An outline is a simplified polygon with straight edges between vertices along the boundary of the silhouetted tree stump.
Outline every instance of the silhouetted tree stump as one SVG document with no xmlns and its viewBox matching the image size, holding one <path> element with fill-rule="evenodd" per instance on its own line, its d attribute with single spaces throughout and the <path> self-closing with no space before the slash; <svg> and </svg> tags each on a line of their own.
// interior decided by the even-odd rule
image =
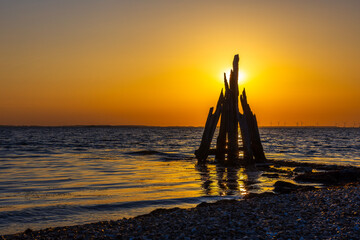
<svg viewBox="0 0 360 240">
<path fill-rule="evenodd" d="M 255 162 L 262 162 L 266 160 L 261 141 L 257 122 L 255 114 L 253 114 L 247 101 L 246 93 L 244 89 L 240 97 L 241 106 L 243 110 L 243 114 L 240 113 L 239 108 L 238 70 L 239 56 L 235 54 L 233 62 L 233 69 L 231 70 L 229 84 L 224 73 L 225 94 L 224 96 L 222 89 L 215 112 L 213 114 L 213 108 L 210 109 L 203 134 L 201 143 L 199 149 L 194 152 L 199 162 L 205 162 L 209 154 L 214 154 L 219 162 L 227 162 L 233 164 L 240 163 L 239 150 L 243 150 L 243 163 L 248 164 Z M 220 118 L 221 115 L 220 127 L 215 149 L 210 149 L 211 143 L 215 130 Z M 239 148 L 239 125 L 243 147 Z"/>
</svg>

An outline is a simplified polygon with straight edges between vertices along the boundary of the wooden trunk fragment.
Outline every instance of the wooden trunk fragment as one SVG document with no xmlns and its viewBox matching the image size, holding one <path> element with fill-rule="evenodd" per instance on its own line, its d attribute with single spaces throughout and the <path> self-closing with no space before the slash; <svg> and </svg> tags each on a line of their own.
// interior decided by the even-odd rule
<svg viewBox="0 0 360 240">
<path fill-rule="evenodd" d="M 248 164 L 252 163 L 253 159 L 253 154 L 251 144 L 250 132 L 245 116 L 239 112 L 238 113 L 238 119 L 240 127 L 242 139 L 243 149 L 243 158 L 246 164 Z"/>
<path fill-rule="evenodd" d="M 224 98 L 222 90 L 217 104 L 217 106 L 215 111 L 213 114 L 213 108 L 210 108 L 210 109 L 203 134 L 201 143 L 199 149 L 195 151 L 195 154 L 199 161 L 200 162 L 205 162 L 208 156 L 211 143 L 216 127 L 217 124 L 219 120 L 222 108 L 222 106 L 224 99 Z"/>
<path fill-rule="evenodd" d="M 205 159 L 203 159 L 206 154 L 206 146 L 208 145 L 208 141 L 210 134 L 210 127 L 211 123 L 213 108 L 212 106 L 209 111 L 208 116 L 206 121 L 204 130 L 199 148 L 195 151 L 195 154 L 197 158 L 199 161 L 203 161 Z"/>
<path fill-rule="evenodd" d="M 237 130 L 238 126 L 238 122 L 236 118 L 237 118 L 234 111 L 234 102 L 232 98 L 232 93 L 230 90 L 229 112 L 228 125 L 229 125 L 228 132 L 228 153 L 227 157 L 229 162 L 235 162 L 238 157 L 238 139 L 237 134 L 238 134 Z"/>
<path fill-rule="evenodd" d="M 253 117 L 254 127 L 254 143 L 252 148 L 253 148 L 254 155 L 257 162 L 262 162 L 266 160 L 265 154 L 263 148 L 260 137 L 260 135 L 257 122 L 256 116 L 254 113 Z"/>
<path fill-rule="evenodd" d="M 229 115 L 228 117 L 229 105 L 228 103 L 229 99 L 229 87 L 227 82 L 226 75 L 224 74 L 225 94 L 225 95 L 223 103 L 221 115 L 221 119 L 219 133 L 217 140 L 216 149 L 217 149 L 216 154 L 216 158 L 219 162 L 223 162 L 225 159 L 226 142 L 228 129 L 228 121 Z"/>
<path fill-rule="evenodd" d="M 237 118 L 238 106 L 238 68 L 239 56 L 235 55 L 233 62 L 233 69 L 230 74 L 230 89 L 229 112 L 229 116 L 228 120 L 229 124 L 228 133 L 228 161 L 232 163 L 235 163 L 238 159 L 239 154 L 238 147 L 238 122 Z"/>
<path fill-rule="evenodd" d="M 266 160 L 265 153 L 264 155 L 263 149 L 260 138 L 260 136 L 257 124 L 256 118 L 252 112 L 248 103 L 247 104 L 247 99 L 245 89 L 244 89 L 240 98 L 241 103 L 246 121 L 247 124 L 249 129 L 250 134 L 251 146 L 252 151 L 256 162 L 262 162 Z"/>
</svg>

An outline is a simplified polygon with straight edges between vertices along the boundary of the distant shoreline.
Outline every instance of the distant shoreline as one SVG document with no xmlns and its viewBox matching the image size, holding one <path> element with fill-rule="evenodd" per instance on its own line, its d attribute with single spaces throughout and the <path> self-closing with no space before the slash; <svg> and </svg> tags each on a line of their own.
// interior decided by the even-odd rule
<svg viewBox="0 0 360 240">
<path fill-rule="evenodd" d="M 202 126 L 167 126 L 145 125 L 0 125 L 0 127 L 8 127 L 19 128 L 23 127 L 36 128 L 55 128 L 70 127 L 68 128 L 77 127 L 81 127 L 100 128 L 106 127 L 121 128 L 131 127 L 135 128 L 139 127 L 154 128 L 205 128 Z M 332 126 L 259 126 L 259 128 L 275 128 L 273 129 L 280 128 L 296 128 L 300 129 L 305 128 L 350 128 L 348 129 L 356 128 L 360 128 L 360 127 L 352 127 Z"/>
</svg>

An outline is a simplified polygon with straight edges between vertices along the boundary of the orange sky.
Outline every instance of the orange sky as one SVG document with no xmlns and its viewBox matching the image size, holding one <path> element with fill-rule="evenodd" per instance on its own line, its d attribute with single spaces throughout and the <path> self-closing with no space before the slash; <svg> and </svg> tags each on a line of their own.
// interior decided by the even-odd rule
<svg viewBox="0 0 360 240">
<path fill-rule="evenodd" d="M 179 126 L 204 126 L 209 108 L 215 105 L 222 86 L 222 73 L 230 68 L 234 54 L 240 54 L 240 69 L 246 73 L 246 80 L 239 85 L 246 88 L 249 102 L 261 126 L 276 125 L 317 125 L 360 125 L 360 1 L 336 1 L 330 0 L 308 1 L 110 1 L 32 1 L 21 0 L 17 1 L 1 1 L 0 9 L 0 125 L 68 125 L 91 124 Z"/>
</svg>

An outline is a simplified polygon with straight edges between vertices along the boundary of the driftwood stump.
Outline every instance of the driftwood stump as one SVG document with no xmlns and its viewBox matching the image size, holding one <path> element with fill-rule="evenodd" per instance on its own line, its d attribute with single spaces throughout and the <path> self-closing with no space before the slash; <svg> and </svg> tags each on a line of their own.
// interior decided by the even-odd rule
<svg viewBox="0 0 360 240">
<path fill-rule="evenodd" d="M 214 154 L 219 162 L 227 162 L 233 164 L 240 163 L 239 150 L 243 150 L 243 164 L 249 164 L 254 162 L 262 162 L 266 160 L 261 141 L 259 131 L 255 114 L 253 114 L 247 101 L 246 93 L 244 89 L 240 97 L 241 106 L 243 110 L 243 115 L 239 110 L 238 68 L 239 56 L 235 55 L 233 62 L 233 68 L 230 74 L 229 84 L 224 73 L 225 94 L 224 96 L 222 89 L 214 114 L 213 112 L 213 108 L 210 108 L 200 146 L 195 152 L 195 154 L 199 162 L 205 162 L 209 154 Z M 216 144 L 216 149 L 210 149 L 211 143 L 221 115 L 220 126 Z M 239 148 L 239 125 L 243 147 Z"/>
</svg>

